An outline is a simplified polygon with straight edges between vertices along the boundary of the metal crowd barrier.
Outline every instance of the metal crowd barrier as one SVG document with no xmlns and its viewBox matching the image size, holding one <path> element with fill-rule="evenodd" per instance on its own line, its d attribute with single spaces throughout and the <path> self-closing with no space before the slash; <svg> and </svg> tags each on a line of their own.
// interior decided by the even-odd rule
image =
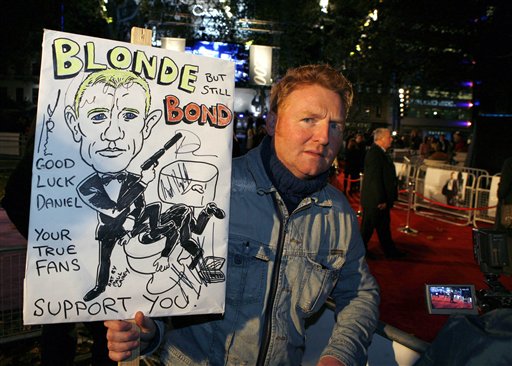
<svg viewBox="0 0 512 366">
<path fill-rule="evenodd" d="M 488 172 L 482 169 L 473 168 L 450 165 L 440 165 L 432 166 L 425 164 L 421 164 L 418 168 L 415 180 L 415 194 L 412 208 L 419 214 L 451 223 L 462 225 L 468 225 L 473 223 L 473 218 L 474 214 L 480 207 L 475 200 L 478 180 L 484 180 L 490 178 Z M 443 186 L 452 175 L 459 181 L 459 188 L 458 193 L 453 203 L 449 204 L 447 199 L 443 193 Z M 420 211 L 423 209 L 427 211 Z"/>
<path fill-rule="evenodd" d="M 498 187 L 501 177 L 500 173 L 492 176 L 482 176 L 477 180 L 476 189 L 476 199 L 475 197 L 476 207 L 483 208 L 474 212 L 473 220 L 473 224 L 476 228 L 479 222 L 494 223 L 496 216 L 496 207 L 498 203 L 497 192 Z"/>
<path fill-rule="evenodd" d="M 19 157 L 22 153 L 22 137 L 20 133 L 8 132 L 0 132 L 0 155 L 6 155 Z"/>
<path fill-rule="evenodd" d="M 16 247 L 14 248 L 0 248 L 0 344 L 33 337 L 40 335 L 41 326 L 23 326 L 23 284 L 25 272 L 26 247 Z"/>
</svg>

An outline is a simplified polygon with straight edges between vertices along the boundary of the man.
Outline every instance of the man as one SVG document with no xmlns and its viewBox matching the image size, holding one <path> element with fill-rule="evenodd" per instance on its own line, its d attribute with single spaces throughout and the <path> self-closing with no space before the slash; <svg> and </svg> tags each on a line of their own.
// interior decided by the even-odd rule
<svg viewBox="0 0 512 366">
<path fill-rule="evenodd" d="M 125 171 L 133 159 L 141 151 L 144 140 L 148 138 L 152 129 L 161 117 L 162 110 L 149 111 L 150 103 L 149 86 L 145 80 L 130 72 L 117 70 L 103 70 L 89 75 L 81 84 L 77 90 L 73 105 L 65 108 L 65 119 L 75 141 L 80 143 L 80 154 L 85 163 L 92 167 L 95 171 L 77 186 L 78 194 L 87 205 L 98 212 L 99 222 L 96 235 L 100 245 L 100 254 L 96 282 L 95 286 L 84 296 L 84 301 L 91 301 L 105 291 L 110 276 L 110 257 L 115 244 L 119 242 L 135 227 L 136 222 L 141 216 L 145 206 L 143 193 L 147 185 L 155 176 L 154 169 L 142 171 L 142 176 Z"/>
<path fill-rule="evenodd" d="M 375 229 L 378 235 L 379 240 L 386 257 L 391 258 L 403 257 L 405 254 L 397 249 L 392 239 L 390 228 L 390 211 L 398 197 L 398 182 L 395 169 L 394 164 L 390 156 L 386 154 L 392 143 L 392 139 L 391 132 L 385 128 L 378 128 L 373 133 L 374 143 L 367 152 L 365 159 L 364 172 L 361 195 L 361 204 L 363 211 L 361 227 L 361 232 L 365 246 L 368 252 L 368 244 Z M 369 257 L 374 254 L 368 253 Z"/>
<path fill-rule="evenodd" d="M 496 213 L 495 228 L 498 230 L 509 230 L 509 236 L 512 231 L 512 157 L 508 157 L 504 162 L 502 166 L 500 180 L 497 192 L 498 204 Z"/>
<path fill-rule="evenodd" d="M 220 219 L 224 218 L 225 213 L 212 202 L 208 203 L 196 219 L 191 208 L 185 205 L 176 205 L 168 209 L 161 215 L 161 202 L 155 202 L 145 205 L 144 192 L 147 186 L 155 177 L 155 165 L 141 169 L 141 175 L 125 170 L 142 149 L 143 144 L 162 115 L 162 110 L 149 111 L 151 105 L 149 85 L 144 79 L 129 71 L 115 70 L 103 70 L 89 75 L 79 87 L 75 97 L 74 106 L 67 106 L 65 110 L 66 122 L 76 142 L 80 142 L 80 154 L 83 160 L 96 171 L 83 180 L 77 188 L 80 198 L 90 207 L 98 212 L 99 222 L 96 235 L 100 245 L 100 255 L 95 286 L 84 297 L 84 301 L 91 301 L 105 291 L 110 275 L 110 257 L 116 243 L 125 244 L 133 237 L 140 234 L 139 241 L 144 244 L 150 244 L 166 236 L 166 245 L 159 258 L 154 262 L 155 271 L 163 271 L 169 267 L 169 255 L 178 243 L 192 255 L 190 268 L 194 269 L 198 263 L 204 267 L 203 252 L 198 243 L 191 238 L 191 233 L 201 234 L 212 216 Z M 180 139 L 181 134 L 177 134 L 166 144 L 174 144 Z"/>
<path fill-rule="evenodd" d="M 173 318 L 173 329 L 166 334 L 161 356 L 165 365 L 225 364 L 264 365 L 300 365 L 304 348 L 305 320 L 320 310 L 330 295 L 336 303 L 336 322 L 329 342 L 317 365 L 361 365 L 366 363 L 368 346 L 377 322 L 379 297 L 376 281 L 371 275 L 364 257 L 365 252 L 353 210 L 341 192 L 327 184 L 328 171 L 342 143 L 345 120 L 352 98 L 352 90 L 348 81 L 336 70 L 327 65 L 309 65 L 290 70 L 272 89 L 267 127 L 270 138 L 265 138 L 259 146 L 233 162 L 228 264 L 225 314 Z M 114 360 L 125 360 L 138 344 L 138 333 L 127 321 L 106 321 L 110 357 Z M 155 347 L 163 333 L 153 320 L 138 312 L 134 319 L 141 329 L 140 338 L 143 351 Z"/>
</svg>

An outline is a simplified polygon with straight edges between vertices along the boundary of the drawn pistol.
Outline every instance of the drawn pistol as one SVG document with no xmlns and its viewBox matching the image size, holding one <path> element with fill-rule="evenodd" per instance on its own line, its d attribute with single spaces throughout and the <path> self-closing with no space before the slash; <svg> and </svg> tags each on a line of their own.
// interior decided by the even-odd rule
<svg viewBox="0 0 512 366">
<path fill-rule="evenodd" d="M 153 166 L 157 166 L 158 164 L 158 160 L 163 156 L 165 152 L 171 148 L 182 136 L 182 134 L 181 133 L 177 133 L 165 144 L 163 148 L 160 149 L 148 159 L 141 165 L 141 169 L 144 171 L 149 169 Z"/>
</svg>

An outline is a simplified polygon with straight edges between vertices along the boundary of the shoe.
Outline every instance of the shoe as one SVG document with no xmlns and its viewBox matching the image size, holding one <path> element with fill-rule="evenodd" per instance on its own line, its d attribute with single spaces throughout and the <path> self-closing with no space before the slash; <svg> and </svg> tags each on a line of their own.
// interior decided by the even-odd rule
<svg viewBox="0 0 512 366">
<path fill-rule="evenodd" d="M 406 253 L 395 248 L 395 249 L 385 253 L 386 258 L 392 259 L 396 259 L 403 258 L 407 256 L 407 253 Z"/>
<path fill-rule="evenodd" d="M 88 292 L 83 298 L 84 301 L 87 302 L 92 300 L 99 296 L 99 295 L 105 291 L 105 287 L 96 286 Z"/>
</svg>

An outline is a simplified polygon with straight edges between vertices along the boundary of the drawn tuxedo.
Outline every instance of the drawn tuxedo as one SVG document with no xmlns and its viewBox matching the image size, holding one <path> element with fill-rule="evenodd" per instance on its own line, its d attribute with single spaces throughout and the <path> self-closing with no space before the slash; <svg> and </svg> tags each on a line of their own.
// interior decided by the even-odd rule
<svg viewBox="0 0 512 366">
<path fill-rule="evenodd" d="M 84 296 L 84 301 L 89 301 L 95 298 L 105 291 L 109 278 L 111 253 L 116 243 L 128 234 L 123 226 L 128 217 L 134 220 L 135 226 L 139 225 L 145 205 L 143 193 L 146 187 L 141 181 L 140 176 L 124 171 L 115 175 L 105 175 L 98 173 L 94 173 L 81 182 L 77 188 L 80 197 L 86 205 L 97 211 L 99 221 L 96 232 L 96 238 L 100 244 L 99 261 L 95 287 Z M 113 199 L 113 195 L 106 192 L 113 189 L 119 192 L 117 199 Z"/>
<path fill-rule="evenodd" d="M 192 262 L 188 267 L 193 270 L 198 263 L 204 271 L 203 252 L 198 243 L 190 237 L 192 233 L 201 234 L 212 216 L 222 219 L 226 214 L 212 202 L 207 204 L 196 219 L 191 208 L 183 204 L 176 204 L 160 215 L 161 205 L 157 202 L 146 205 L 144 197 L 145 184 L 141 182 L 140 176 L 129 172 L 123 172 L 115 174 L 103 174 L 95 173 L 86 178 L 77 188 L 80 198 L 90 207 L 98 212 L 99 223 L 96 232 L 96 238 L 100 244 L 99 262 L 97 272 L 96 284 L 84 297 L 84 301 L 89 301 L 95 298 L 105 291 L 110 276 L 111 254 L 116 244 L 125 238 L 128 233 L 131 238 L 142 232 L 141 243 L 150 244 L 165 236 L 166 240 L 165 247 L 161 253 L 161 257 L 168 257 L 174 249 L 178 243 L 188 252 L 192 255 Z M 129 232 L 125 229 L 124 224 L 128 218 L 134 220 L 133 229 Z M 113 193 L 107 193 L 112 190 L 112 186 L 116 186 Z"/>
</svg>

